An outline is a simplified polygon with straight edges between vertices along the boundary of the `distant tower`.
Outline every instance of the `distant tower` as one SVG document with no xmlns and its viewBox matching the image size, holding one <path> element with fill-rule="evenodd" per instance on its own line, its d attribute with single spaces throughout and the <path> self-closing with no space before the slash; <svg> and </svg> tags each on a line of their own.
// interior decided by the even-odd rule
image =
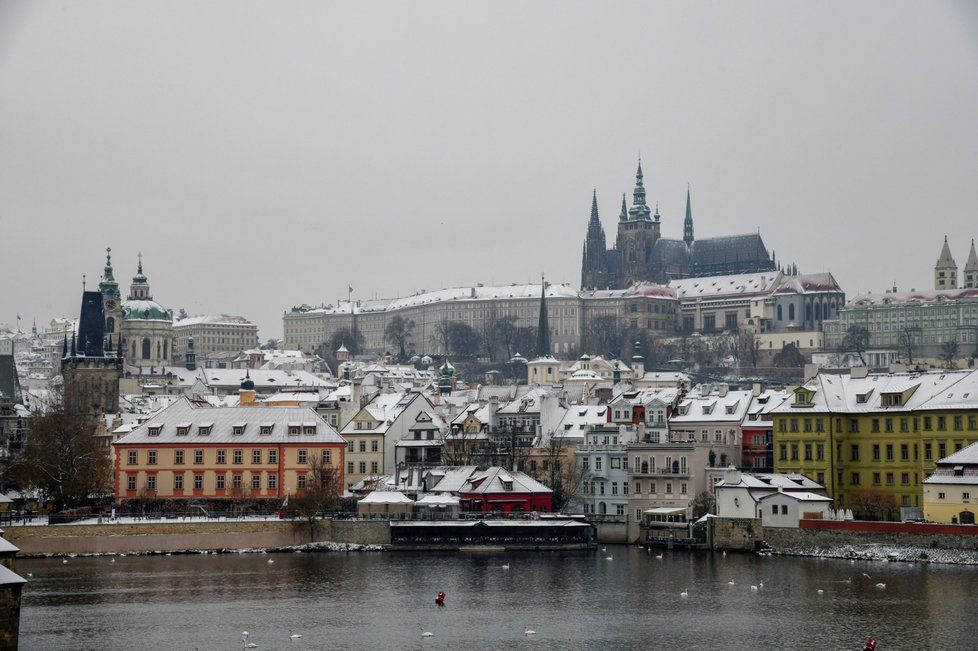
<svg viewBox="0 0 978 651">
<path fill-rule="evenodd" d="M 947 236 L 945 235 L 943 246 L 934 269 L 935 277 L 935 290 L 957 289 L 957 267 L 949 248 Z"/>
<path fill-rule="evenodd" d="M 658 215 L 653 219 L 649 206 L 647 205 L 643 171 L 639 160 L 635 178 L 635 187 L 633 191 L 633 205 L 628 211 L 626 219 L 619 222 L 616 243 L 617 257 L 617 276 L 614 285 L 624 287 L 636 282 L 646 280 L 657 280 L 651 267 L 652 249 L 659 237 L 660 225 Z"/>
<path fill-rule="evenodd" d="M 974 239 L 972 239 L 969 255 L 963 271 L 964 275 L 964 279 L 963 288 L 970 289 L 974 289 L 978 288 L 978 256 L 976 253 Z"/>
<path fill-rule="evenodd" d="M 118 282 L 114 278 L 111 256 L 111 247 L 106 247 L 106 260 L 101 281 L 98 287 L 99 291 L 102 295 L 103 308 L 105 315 L 105 335 L 118 343 L 118 339 L 121 333 L 121 325 L 122 305 L 121 294 Z"/>
<path fill-rule="evenodd" d="M 185 355 L 185 368 L 192 371 L 196 369 L 196 359 L 194 338 L 190 335 L 187 339 L 187 349 Z"/>
<path fill-rule="evenodd" d="M 592 197 L 592 205 L 583 254 L 582 265 L 582 289 L 596 289 L 608 287 L 608 277 L 606 259 L 606 243 L 605 234 L 600 222 L 595 190 Z"/>
<path fill-rule="evenodd" d="M 101 291 L 84 291 L 82 301 L 77 334 L 77 341 L 73 332 L 70 352 L 64 351 L 62 361 L 65 402 L 69 405 L 78 400 L 86 407 L 90 407 L 96 415 L 118 412 L 119 406 L 119 384 L 123 362 L 116 342 L 116 352 L 107 352 L 105 348 L 111 348 L 106 339 L 105 327 L 106 323 Z"/>
<path fill-rule="evenodd" d="M 692 217 L 691 206 L 690 190 L 688 185 L 687 190 L 686 208 L 685 213 L 683 241 L 689 246 L 693 245 L 694 239 L 693 221 Z"/>
<path fill-rule="evenodd" d="M 546 290 L 547 284 L 544 278 L 542 278 L 542 286 L 537 336 L 536 353 L 536 357 L 543 357 L 551 355 L 551 344 L 549 324 L 546 295 Z"/>
</svg>

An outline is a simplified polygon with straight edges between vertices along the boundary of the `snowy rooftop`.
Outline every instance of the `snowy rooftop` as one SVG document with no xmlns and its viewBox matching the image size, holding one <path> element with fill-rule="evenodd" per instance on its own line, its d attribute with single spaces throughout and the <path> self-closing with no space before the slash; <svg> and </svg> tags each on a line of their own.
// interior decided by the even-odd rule
<svg viewBox="0 0 978 651">
<path fill-rule="evenodd" d="M 249 320 L 241 316 L 223 314 L 218 315 L 199 315 L 191 316 L 181 319 L 174 319 L 173 326 L 174 328 L 195 326 L 204 324 L 227 325 L 239 326 L 244 325 L 254 325 Z"/>
<path fill-rule="evenodd" d="M 959 289 L 955 290 L 939 290 L 888 292 L 877 294 L 870 293 L 857 295 L 846 306 L 852 308 L 876 306 L 897 305 L 912 303 L 935 303 L 960 300 L 978 300 L 978 289 Z"/>
<path fill-rule="evenodd" d="M 680 300 L 687 300 L 697 298 L 716 298 L 734 296 L 747 296 L 762 293 L 771 293 L 776 287 L 782 275 L 779 271 L 770 271 L 747 274 L 680 279 L 670 281 L 669 287 L 676 291 Z"/>
</svg>

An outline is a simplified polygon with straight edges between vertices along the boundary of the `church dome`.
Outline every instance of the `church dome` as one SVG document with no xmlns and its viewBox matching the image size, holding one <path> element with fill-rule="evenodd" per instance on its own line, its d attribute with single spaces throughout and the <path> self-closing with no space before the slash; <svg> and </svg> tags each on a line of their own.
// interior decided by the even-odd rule
<svg viewBox="0 0 978 651">
<path fill-rule="evenodd" d="M 172 311 L 168 310 L 153 300 L 139 299 L 131 299 L 124 302 L 122 308 L 122 318 L 126 321 L 141 320 L 164 321 L 172 323 L 173 318 Z"/>
</svg>

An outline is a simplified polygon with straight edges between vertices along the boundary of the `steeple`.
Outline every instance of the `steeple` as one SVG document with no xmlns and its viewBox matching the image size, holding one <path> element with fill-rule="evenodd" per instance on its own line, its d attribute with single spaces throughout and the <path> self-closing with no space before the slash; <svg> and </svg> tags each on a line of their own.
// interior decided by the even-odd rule
<svg viewBox="0 0 978 651">
<path fill-rule="evenodd" d="M 143 271 L 142 260 L 142 254 L 138 253 L 138 261 L 137 272 L 132 281 L 130 288 L 129 300 L 152 300 L 148 280 Z"/>
<path fill-rule="evenodd" d="M 978 256 L 976 253 L 974 239 L 972 239 L 968 258 L 963 271 L 964 275 L 964 279 L 963 288 L 971 289 L 978 288 Z"/>
<path fill-rule="evenodd" d="M 592 202 L 590 217 L 589 226 L 597 225 L 600 226 L 600 222 L 596 197 L 596 189 L 593 189 Z"/>
<path fill-rule="evenodd" d="M 641 161 L 639 158 L 636 176 L 636 180 L 635 187 L 633 191 L 633 205 L 629 212 L 629 218 L 632 220 L 650 220 L 650 210 L 646 203 L 646 194 L 643 181 L 644 177 L 641 165 Z"/>
<path fill-rule="evenodd" d="M 688 184 L 687 191 L 686 208 L 685 212 L 683 241 L 688 245 L 692 245 L 694 239 L 693 221 L 692 217 L 691 206 L 690 189 Z"/>
<path fill-rule="evenodd" d="M 115 281 L 111 259 L 111 247 L 106 247 L 106 261 L 101 282 L 99 284 L 99 290 L 105 298 L 118 298 L 120 294 L 118 283 Z"/>
<path fill-rule="evenodd" d="M 621 210 L 619 218 L 620 222 L 624 222 L 628 220 L 628 211 L 626 197 L 626 193 L 622 193 L 622 199 Z"/>
<path fill-rule="evenodd" d="M 546 290 L 547 284 L 544 276 L 541 276 L 541 296 L 536 347 L 536 353 L 537 357 L 543 357 L 551 354 L 551 346 L 549 324 L 546 297 Z"/>
<path fill-rule="evenodd" d="M 935 290 L 957 289 L 957 266 L 950 251 L 947 236 L 945 235 L 944 242 L 938 259 L 934 269 L 935 277 Z"/>
</svg>

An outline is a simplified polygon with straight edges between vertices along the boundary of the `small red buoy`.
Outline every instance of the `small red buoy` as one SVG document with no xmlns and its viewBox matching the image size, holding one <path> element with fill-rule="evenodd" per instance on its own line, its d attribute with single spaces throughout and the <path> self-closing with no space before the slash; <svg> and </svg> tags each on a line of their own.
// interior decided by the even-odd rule
<svg viewBox="0 0 978 651">
<path fill-rule="evenodd" d="M 866 641 L 864 651 L 875 651 L 877 644 L 876 639 L 871 638 Z"/>
<path fill-rule="evenodd" d="M 442 591 L 443 592 L 439 592 L 435 600 L 436 604 L 440 606 L 444 606 L 446 594 Z"/>
</svg>

